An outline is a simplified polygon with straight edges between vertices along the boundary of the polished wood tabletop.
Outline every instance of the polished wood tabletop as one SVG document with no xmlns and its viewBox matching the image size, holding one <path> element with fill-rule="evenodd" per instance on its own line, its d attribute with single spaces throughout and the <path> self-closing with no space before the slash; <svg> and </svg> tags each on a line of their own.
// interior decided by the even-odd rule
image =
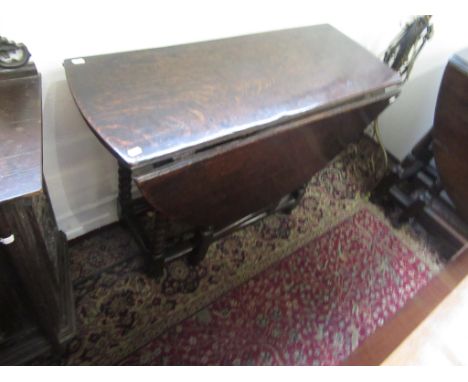
<svg viewBox="0 0 468 382">
<path fill-rule="evenodd" d="M 0 186 L 0 203 L 39 192 L 42 188 L 42 137 L 41 114 L 41 80 L 35 69 L 31 67 L 21 70 L 22 76 L 18 77 L 16 71 L 11 71 L 11 77 L 8 70 L 0 71 Z"/>
<path fill-rule="evenodd" d="M 320 25 L 169 47 L 70 59 L 65 60 L 64 65 L 70 89 L 80 111 L 90 127 L 97 136 L 119 160 L 130 167 L 186 156 L 217 143 L 248 135 L 263 129 L 270 128 L 299 117 L 338 107 L 338 105 L 372 97 L 401 82 L 399 76 L 365 49 L 329 25 Z"/>
</svg>

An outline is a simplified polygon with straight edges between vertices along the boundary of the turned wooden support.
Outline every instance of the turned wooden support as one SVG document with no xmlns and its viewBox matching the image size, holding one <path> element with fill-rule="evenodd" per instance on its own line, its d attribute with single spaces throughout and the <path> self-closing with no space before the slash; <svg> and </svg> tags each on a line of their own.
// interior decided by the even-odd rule
<svg viewBox="0 0 468 382">
<path fill-rule="evenodd" d="M 370 198 L 372 202 L 386 206 L 391 203 L 390 188 L 403 182 L 413 180 L 417 177 L 418 173 L 425 170 L 433 157 L 432 143 L 433 143 L 432 133 L 430 130 L 415 146 L 410 153 L 406 156 L 402 162 L 392 166 L 390 170 L 378 184 L 373 191 Z M 437 189 L 439 189 L 438 182 L 434 187 L 434 192 L 437 193 Z M 413 207 L 410 211 L 416 211 Z M 416 203 L 419 207 L 420 202 Z"/>
<path fill-rule="evenodd" d="M 291 196 L 293 200 L 294 201 L 280 211 L 281 213 L 289 215 L 298 206 L 305 194 L 307 186 L 307 183 L 295 191 L 291 193 Z"/>
<path fill-rule="evenodd" d="M 159 277 L 163 274 L 166 231 L 167 221 L 155 212 L 153 217 L 151 237 L 146 236 L 143 228 L 136 219 L 134 209 L 134 205 L 132 197 L 132 170 L 119 162 L 118 176 L 119 188 L 118 202 L 119 206 L 119 216 L 121 220 L 133 234 L 146 260 L 148 273 L 155 277 Z"/>
<path fill-rule="evenodd" d="M 118 197 L 119 207 L 119 212 L 120 218 L 124 220 L 133 214 L 132 203 L 132 196 L 131 192 L 132 186 L 132 173 L 131 169 L 125 166 L 119 162 L 118 175 L 118 181 L 119 193 Z"/>
<path fill-rule="evenodd" d="M 158 277 L 162 276 L 164 268 L 164 262 L 166 246 L 166 242 L 167 228 L 168 224 L 167 219 L 160 214 L 155 212 L 153 216 L 152 233 L 152 245 L 151 256 L 149 260 L 148 270 L 154 277 Z"/>
<path fill-rule="evenodd" d="M 201 230 L 196 233 L 194 240 L 194 247 L 192 251 L 188 257 L 188 261 L 190 265 L 196 265 L 200 263 L 204 258 L 211 243 L 213 242 L 214 230 L 211 226 L 205 230 Z"/>
</svg>

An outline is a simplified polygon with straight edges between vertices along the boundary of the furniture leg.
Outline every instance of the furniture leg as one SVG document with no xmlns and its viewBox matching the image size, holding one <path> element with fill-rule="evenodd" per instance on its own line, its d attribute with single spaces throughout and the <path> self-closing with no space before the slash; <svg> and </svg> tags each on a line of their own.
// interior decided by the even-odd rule
<svg viewBox="0 0 468 382">
<path fill-rule="evenodd" d="M 121 220 L 126 220 L 133 215 L 132 202 L 131 188 L 132 180 L 131 176 L 132 174 L 131 169 L 119 163 L 118 173 L 119 191 L 118 199 L 119 205 L 119 216 Z"/>
<path fill-rule="evenodd" d="M 157 278 L 161 277 L 163 275 L 166 244 L 167 220 L 159 214 L 155 213 L 153 217 L 153 243 L 151 255 L 149 259 L 148 270 L 151 275 Z"/>
<path fill-rule="evenodd" d="M 370 200 L 374 203 L 380 204 L 384 206 L 384 207 L 388 205 L 390 196 L 389 195 L 390 188 L 398 181 L 398 176 L 396 170 L 392 170 L 383 177 L 372 192 L 370 198 Z"/>
<path fill-rule="evenodd" d="M 419 172 L 424 170 L 433 157 L 432 146 L 432 134 L 430 130 L 417 144 L 409 154 L 404 159 L 400 164 L 394 165 L 391 169 L 378 184 L 372 193 L 371 197 L 371 201 L 382 205 L 388 208 L 390 196 L 390 189 L 393 185 L 397 185 L 402 182 L 411 180 L 416 177 Z"/>
<path fill-rule="evenodd" d="M 414 217 L 422 211 L 426 203 L 422 195 L 417 195 L 412 201 L 410 205 L 409 205 L 399 214 L 394 218 L 392 222 L 394 226 L 398 228 L 403 224 L 407 222 L 410 218 Z"/>
<path fill-rule="evenodd" d="M 212 227 L 207 228 L 209 229 L 198 231 L 195 237 L 194 242 L 195 240 L 195 245 L 192 251 L 188 257 L 188 261 L 190 265 L 196 265 L 200 263 L 204 258 L 209 247 L 213 240 L 214 231 Z"/>
<path fill-rule="evenodd" d="M 152 242 L 148 239 L 136 218 L 134 208 L 131 191 L 132 181 L 132 173 L 130 169 L 119 162 L 118 176 L 119 174 L 119 194 L 118 198 L 119 208 L 119 216 L 121 221 L 129 230 L 136 241 L 142 253 L 146 260 L 147 264 L 146 268 L 151 275 L 158 277 L 162 274 L 164 262 L 163 254 L 164 248 L 163 242 L 165 234 L 164 227 L 158 218 L 154 217 L 153 225 L 155 238 Z"/>
<path fill-rule="evenodd" d="M 291 195 L 294 200 L 293 202 L 287 205 L 287 206 L 280 210 L 280 212 L 288 215 L 291 214 L 294 209 L 298 206 L 302 199 L 304 195 L 306 190 L 307 184 L 305 184 L 295 191 L 291 193 Z"/>
</svg>

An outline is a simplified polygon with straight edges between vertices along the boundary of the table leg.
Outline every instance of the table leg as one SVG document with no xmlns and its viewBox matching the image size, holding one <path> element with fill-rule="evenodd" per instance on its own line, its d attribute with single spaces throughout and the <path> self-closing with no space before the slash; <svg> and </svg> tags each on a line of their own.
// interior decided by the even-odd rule
<svg viewBox="0 0 468 382">
<path fill-rule="evenodd" d="M 207 229 L 198 231 L 194 239 L 195 244 L 193 249 L 191 253 L 190 253 L 188 257 L 188 261 L 190 265 L 197 265 L 203 260 L 210 245 L 213 241 L 214 230 L 211 226 Z"/>
<path fill-rule="evenodd" d="M 162 276 L 164 268 L 164 262 L 166 245 L 166 241 L 167 221 L 164 217 L 157 213 L 153 214 L 153 243 L 149 271 L 154 277 L 158 277 Z"/>
<path fill-rule="evenodd" d="M 304 184 L 304 185 L 292 193 L 291 194 L 291 195 L 294 200 L 293 202 L 286 207 L 281 210 L 282 213 L 287 214 L 291 214 L 295 207 L 297 207 L 300 202 L 305 194 L 307 186 L 307 184 Z"/>
<path fill-rule="evenodd" d="M 132 174 L 131 169 L 119 164 L 118 174 L 119 190 L 118 200 L 119 204 L 119 211 L 120 219 L 125 221 L 133 215 L 132 200 L 131 190 L 132 182 Z"/>
<path fill-rule="evenodd" d="M 119 216 L 122 222 L 129 230 L 136 241 L 145 258 L 147 263 L 146 268 L 148 272 L 155 277 L 161 276 L 163 272 L 164 260 L 166 222 L 155 214 L 153 220 L 153 240 L 149 240 L 145 233 L 143 228 L 136 219 L 131 191 L 132 185 L 132 170 L 125 166 L 119 163 L 118 176 L 119 174 L 119 194 L 118 198 L 119 208 Z"/>
</svg>

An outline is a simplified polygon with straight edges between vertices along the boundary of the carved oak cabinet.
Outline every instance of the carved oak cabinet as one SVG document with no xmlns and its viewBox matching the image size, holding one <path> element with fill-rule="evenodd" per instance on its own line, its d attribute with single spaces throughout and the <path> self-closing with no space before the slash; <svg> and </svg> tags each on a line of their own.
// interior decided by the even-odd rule
<svg viewBox="0 0 468 382">
<path fill-rule="evenodd" d="M 41 79 L 33 63 L 16 70 L 0 69 L 0 364 L 20 364 L 37 355 L 51 349 L 59 350 L 64 342 L 73 336 L 75 329 L 74 308 L 65 237 L 57 228 L 42 172 L 42 125 L 41 102 Z"/>
</svg>

